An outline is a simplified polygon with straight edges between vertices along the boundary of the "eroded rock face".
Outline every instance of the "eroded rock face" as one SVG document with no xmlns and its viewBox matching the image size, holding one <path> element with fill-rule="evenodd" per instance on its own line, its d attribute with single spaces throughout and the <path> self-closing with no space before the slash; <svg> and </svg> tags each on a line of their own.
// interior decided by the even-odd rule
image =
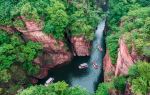
<svg viewBox="0 0 150 95">
<path fill-rule="evenodd" d="M 122 75 L 127 75 L 128 74 L 128 70 L 130 66 L 131 68 L 131 65 L 135 64 L 134 63 L 130 54 L 128 50 L 127 46 L 124 41 L 125 40 L 121 38 L 119 41 L 119 43 L 118 56 L 117 60 L 115 74 L 115 76 Z"/>
<path fill-rule="evenodd" d="M 127 45 L 125 43 L 124 39 L 122 38 L 119 39 L 119 43 L 118 56 L 117 61 L 115 67 L 113 64 L 112 66 L 111 60 L 107 49 L 106 54 L 103 61 L 104 75 L 104 81 L 107 82 L 111 81 L 114 76 L 127 75 L 128 73 L 129 68 L 137 61 L 137 56 L 134 46 L 132 46 L 131 54 L 129 53 Z M 124 95 L 130 95 L 131 93 L 131 86 L 128 82 L 126 85 L 126 87 Z M 110 95 L 120 95 L 118 91 L 115 91 L 111 90 L 110 93 Z"/>
<path fill-rule="evenodd" d="M 35 42 L 38 42 L 42 44 L 45 51 L 50 52 L 48 53 L 53 54 L 55 55 L 51 57 L 55 57 L 53 58 L 52 59 L 55 64 L 56 63 L 60 62 L 58 63 L 61 64 L 61 63 L 66 61 L 65 60 L 68 61 L 70 57 L 70 52 L 68 52 L 68 51 L 63 48 L 65 48 L 64 44 L 65 43 L 59 40 L 60 41 L 58 41 L 51 36 L 45 34 L 40 30 L 42 30 L 39 25 L 32 21 L 25 21 L 25 23 L 27 30 L 26 32 L 22 31 L 21 31 L 27 39 L 31 40 Z M 56 60 L 56 52 L 57 54 L 58 59 L 61 55 L 61 61 L 57 60 L 58 62 L 54 61 L 55 60 Z M 64 59 L 62 62 L 63 56 L 64 58 Z"/>
<path fill-rule="evenodd" d="M 114 77 L 115 71 L 115 66 L 113 65 L 112 64 L 108 51 L 107 49 L 106 54 L 103 60 L 103 64 L 104 74 L 104 81 L 107 82 L 112 81 L 110 80 Z"/>
<path fill-rule="evenodd" d="M 128 73 L 129 68 L 136 62 L 138 58 L 137 57 L 136 51 L 135 50 L 133 46 L 132 49 L 131 54 L 129 53 L 127 45 L 126 46 L 125 42 L 123 38 L 120 38 L 119 43 L 118 54 L 117 63 L 116 61 L 116 66 L 112 65 L 110 57 L 108 53 L 108 49 L 107 51 L 103 61 L 104 75 L 104 80 L 106 81 L 110 81 L 112 79 L 113 75 L 118 76 L 123 75 L 127 75 Z"/>
<path fill-rule="evenodd" d="M 82 36 L 79 37 L 75 36 L 71 38 L 71 42 L 73 45 L 74 52 L 74 56 L 89 56 L 90 54 L 90 42 L 87 42 L 85 38 Z"/>
</svg>

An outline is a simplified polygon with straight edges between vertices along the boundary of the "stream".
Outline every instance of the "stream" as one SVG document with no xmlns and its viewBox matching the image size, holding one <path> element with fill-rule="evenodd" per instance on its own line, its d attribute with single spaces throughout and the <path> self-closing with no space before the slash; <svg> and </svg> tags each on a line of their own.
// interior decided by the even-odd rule
<svg viewBox="0 0 150 95">
<path fill-rule="evenodd" d="M 70 63 L 60 67 L 58 67 L 54 69 L 49 70 L 49 74 L 48 77 L 42 80 L 41 81 L 42 84 L 44 84 L 46 80 L 50 77 L 53 77 L 55 79 L 54 82 L 60 81 L 64 81 L 70 85 L 72 86 L 76 86 L 78 85 L 83 88 L 86 88 L 89 92 L 93 93 L 96 89 L 99 83 L 103 81 L 102 63 L 104 54 L 105 52 L 104 42 L 103 33 L 105 26 L 105 20 L 101 21 L 97 28 L 96 32 L 95 33 L 95 38 L 93 42 L 91 53 L 91 55 L 86 57 L 74 57 L 72 61 Z M 87 63 L 88 64 L 88 68 L 84 69 L 79 69 L 78 66 L 83 63 Z M 98 69 L 95 69 L 93 66 L 92 62 L 94 62 L 99 65 Z M 100 51 L 98 48 L 98 44 L 102 49 L 103 47 L 103 51 Z"/>
</svg>

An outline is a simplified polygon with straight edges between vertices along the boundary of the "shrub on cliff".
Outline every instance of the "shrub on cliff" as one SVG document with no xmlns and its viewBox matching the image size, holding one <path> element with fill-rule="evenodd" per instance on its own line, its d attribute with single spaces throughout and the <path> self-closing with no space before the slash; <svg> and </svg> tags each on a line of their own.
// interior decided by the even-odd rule
<svg viewBox="0 0 150 95">
<path fill-rule="evenodd" d="M 111 94 L 118 90 L 121 92 L 119 93 L 124 93 L 126 85 L 126 78 L 123 76 L 119 76 L 115 78 L 110 82 L 108 82 L 100 83 L 97 90 L 96 91 L 96 95 L 110 95 L 111 92 Z"/>
<path fill-rule="evenodd" d="M 110 88 L 111 89 L 115 88 L 114 87 L 113 83 L 111 82 L 106 82 L 104 83 L 100 83 L 97 90 L 96 89 L 96 94 L 94 95 L 109 95 Z"/>
<path fill-rule="evenodd" d="M 118 44 L 121 33 L 115 33 L 117 34 L 112 34 L 108 36 L 107 35 L 106 41 L 106 45 L 107 47 L 111 58 L 112 64 L 115 64 L 117 59 L 118 54 L 118 50 L 119 44 Z"/>
<path fill-rule="evenodd" d="M 143 49 L 143 54 L 146 56 L 150 57 L 150 43 L 146 43 Z"/>
<path fill-rule="evenodd" d="M 92 31 L 92 27 L 90 25 L 86 24 L 86 22 L 82 20 L 77 20 L 79 21 L 74 22 L 71 27 L 72 34 L 75 36 L 83 36 L 81 35 L 85 36 L 86 39 L 91 40 L 94 38 L 94 33 Z"/>
<path fill-rule="evenodd" d="M 6 69 L 0 71 L 0 77 L 1 75 L 0 79 L 0 83 L 3 82 L 7 82 L 11 79 L 11 75 L 9 71 Z"/>
<path fill-rule="evenodd" d="M 129 79 L 132 86 L 131 85 L 132 92 L 138 95 L 138 94 L 145 95 L 150 91 L 149 87 L 150 89 L 150 74 L 149 76 L 150 72 L 150 63 L 139 61 L 141 62 L 138 62 L 129 69 Z"/>
<path fill-rule="evenodd" d="M 123 93 L 124 93 L 126 85 L 126 78 L 122 76 L 118 76 L 120 77 L 116 77 L 113 81 L 114 81 L 114 86 L 115 88 Z"/>
</svg>

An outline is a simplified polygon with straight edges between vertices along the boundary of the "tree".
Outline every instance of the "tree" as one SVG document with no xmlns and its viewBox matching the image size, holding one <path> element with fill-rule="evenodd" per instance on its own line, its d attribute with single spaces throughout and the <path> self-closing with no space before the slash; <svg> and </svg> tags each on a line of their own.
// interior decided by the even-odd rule
<svg viewBox="0 0 150 95">
<path fill-rule="evenodd" d="M 104 83 L 100 83 L 97 90 L 96 91 L 96 95 L 109 95 L 109 90 L 114 88 L 113 85 L 114 84 L 110 82 L 106 82 Z"/>
<path fill-rule="evenodd" d="M 6 69 L 0 71 L 0 77 L 1 75 L 0 79 L 0 83 L 2 82 L 6 82 L 5 83 L 9 81 L 11 79 L 11 75 L 9 71 Z"/>
<path fill-rule="evenodd" d="M 42 48 L 40 44 L 39 43 L 35 43 L 30 41 L 26 43 L 20 38 L 19 34 L 15 33 L 16 34 L 8 34 L 4 31 L 0 31 L 0 33 L 3 35 L 0 35 L 0 76 L 1 74 L 0 80 L 1 84 L 4 94 L 8 95 L 13 94 L 15 94 L 18 89 L 24 84 L 25 85 L 29 84 L 28 77 L 28 76 L 32 76 L 36 75 L 39 71 L 39 66 L 35 65 L 32 64 L 32 62 L 36 57 Z M 8 85 L 6 86 L 10 88 L 7 88 L 7 89 L 2 85 Z M 17 81 L 17 85 L 16 83 Z"/>
<path fill-rule="evenodd" d="M 124 93 L 126 85 L 126 78 L 122 76 L 118 76 L 120 77 L 116 77 L 114 80 L 114 87 L 123 93 Z"/>
<path fill-rule="evenodd" d="M 1 61 L 0 66 L 0 70 L 7 69 L 11 66 L 16 58 L 14 48 L 11 44 L 3 44 L 0 48 L 0 63 Z"/>
<path fill-rule="evenodd" d="M 82 87 L 69 87 L 68 84 L 67 84 L 64 82 L 56 82 L 58 83 L 54 83 L 47 85 L 49 86 L 38 85 L 29 87 L 26 89 L 25 89 L 17 94 L 18 95 L 90 95 L 86 90 L 81 88 Z"/>
<path fill-rule="evenodd" d="M 136 0 L 143 6 L 149 6 L 150 5 L 150 1 L 148 0 Z"/>
<path fill-rule="evenodd" d="M 59 82 L 51 84 L 50 85 L 46 87 L 47 86 L 40 85 L 32 86 L 24 90 L 17 94 L 18 95 L 64 95 L 64 91 L 68 88 L 68 84 L 67 84 L 64 82 Z"/>
<path fill-rule="evenodd" d="M 58 39 L 63 39 L 64 37 L 64 29 L 67 25 L 69 20 L 68 21 L 68 16 L 66 12 L 65 11 L 66 8 L 65 7 L 63 4 L 63 3 L 60 2 L 55 0 L 50 0 L 51 4 L 51 5 L 46 8 L 47 17 L 46 17 L 45 21 L 44 32 L 45 32 L 49 34 L 51 34 L 49 33 L 53 34 L 54 37 Z"/>
<path fill-rule="evenodd" d="M 4 43 L 8 43 L 9 41 L 9 35 L 8 37 L 7 33 L 3 32 L 5 31 L 0 30 L 0 35 L 1 33 L 0 38 L 0 45 Z"/>
<path fill-rule="evenodd" d="M 10 14 L 10 10 L 18 3 L 17 0 L 1 0 L 0 3 L 0 25 L 12 25 L 12 19 L 11 21 L 12 17 Z"/>
<path fill-rule="evenodd" d="M 131 89 L 132 87 L 132 92 L 136 94 L 144 94 L 144 95 L 148 93 L 150 89 L 149 90 L 150 84 L 150 75 L 149 77 L 150 69 L 150 64 L 146 62 L 145 62 L 140 61 L 138 62 L 129 69 L 129 78 L 131 85 L 132 83 Z"/>
<path fill-rule="evenodd" d="M 118 46 L 118 41 L 121 34 L 122 33 L 115 33 L 117 34 L 112 34 L 108 36 L 107 36 L 106 40 L 106 44 L 111 58 L 112 64 L 115 64 L 117 59 L 117 55 L 119 44 Z"/>
</svg>

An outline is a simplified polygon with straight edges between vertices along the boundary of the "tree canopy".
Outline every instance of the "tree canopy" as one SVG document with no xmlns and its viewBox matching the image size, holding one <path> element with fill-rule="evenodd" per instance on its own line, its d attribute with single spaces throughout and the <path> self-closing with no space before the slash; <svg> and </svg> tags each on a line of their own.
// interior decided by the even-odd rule
<svg viewBox="0 0 150 95">
<path fill-rule="evenodd" d="M 25 43 L 20 37 L 19 34 L 15 33 L 16 34 L 9 34 L 4 31 L 0 30 L 0 64 L 0 76 L 1 74 L 0 82 L 0 86 L 4 85 L 5 83 L 5 86 L 8 82 L 10 85 L 9 85 L 10 89 L 14 87 L 13 86 L 16 86 L 16 84 L 12 83 L 15 81 L 19 82 L 18 83 L 17 85 L 20 85 L 25 83 L 29 83 L 26 81 L 28 80 L 27 77 L 30 76 L 36 75 L 39 71 L 39 66 L 37 65 L 33 65 L 32 62 L 37 56 L 40 52 L 42 48 L 42 46 L 38 43 L 36 43 L 29 41 Z M 11 92 L 8 91 L 9 95 Z"/>
<path fill-rule="evenodd" d="M 149 76 L 150 70 L 150 64 L 146 62 L 142 62 L 140 61 L 138 62 L 129 69 L 129 78 L 132 85 L 131 88 L 133 93 L 138 94 L 136 95 L 140 94 L 143 95 L 148 93 L 150 91 L 149 87 L 150 89 L 150 74 Z"/>
<path fill-rule="evenodd" d="M 64 82 L 56 82 L 58 83 L 54 83 L 47 86 L 40 85 L 32 86 L 24 90 L 17 94 L 18 95 L 89 95 L 87 91 L 86 90 L 79 87 L 69 87 L 68 84 L 67 84 Z"/>
</svg>

